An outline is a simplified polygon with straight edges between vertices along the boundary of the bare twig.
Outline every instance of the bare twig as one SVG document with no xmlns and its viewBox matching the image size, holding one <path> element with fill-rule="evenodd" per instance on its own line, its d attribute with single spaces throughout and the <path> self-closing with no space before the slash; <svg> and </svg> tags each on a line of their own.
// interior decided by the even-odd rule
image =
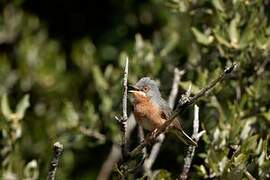
<svg viewBox="0 0 270 180">
<path fill-rule="evenodd" d="M 202 88 L 199 92 L 192 97 L 188 98 L 181 98 L 181 100 L 178 104 L 176 108 L 173 112 L 171 116 L 157 131 L 157 132 L 150 136 L 149 136 L 140 144 L 129 153 L 130 157 L 133 157 L 140 153 L 143 148 L 149 144 L 153 143 L 158 136 L 165 131 L 170 124 L 171 124 L 178 114 L 182 113 L 185 109 L 196 101 L 201 97 L 209 90 L 213 88 L 217 83 L 224 79 L 225 75 L 229 74 L 235 67 L 236 65 L 234 64 L 224 70 L 219 76 L 219 77 L 209 83 L 206 87 Z"/>
<path fill-rule="evenodd" d="M 257 180 L 246 170 L 245 169 L 244 173 L 248 180 Z"/>
<path fill-rule="evenodd" d="M 144 133 L 143 129 L 140 125 L 138 128 L 138 132 L 139 140 L 140 142 L 144 141 L 145 136 Z M 146 157 L 147 156 L 147 152 L 146 148 L 143 148 L 143 152 L 142 150 L 143 154 L 143 157 Z"/>
<path fill-rule="evenodd" d="M 127 97 L 128 89 L 127 85 L 128 77 L 128 66 L 129 62 L 128 57 L 126 59 L 124 71 L 123 86 L 124 89 L 122 101 L 122 117 L 120 118 L 116 117 L 121 127 L 122 135 L 122 140 L 121 149 L 123 157 L 126 157 L 128 153 L 127 146 L 127 140 L 126 136 L 127 122 L 128 119 L 127 114 Z"/>
<path fill-rule="evenodd" d="M 185 71 L 186 70 L 180 70 L 177 68 L 175 68 L 174 71 L 174 77 L 171 91 L 169 97 L 168 102 L 169 106 L 173 109 L 175 102 L 176 96 L 177 98 L 179 83 L 180 81 L 182 76 L 184 75 Z"/>
<path fill-rule="evenodd" d="M 119 146 L 115 144 L 113 144 L 110 152 L 109 155 L 103 164 L 100 171 L 97 179 L 100 180 L 106 180 L 110 178 L 110 176 L 112 169 L 113 165 L 118 162 L 121 156 L 121 150 L 120 146 Z"/>
<path fill-rule="evenodd" d="M 187 179 L 189 170 L 194 156 L 196 146 L 189 146 L 187 153 L 187 154 L 184 160 L 184 164 L 183 168 L 182 173 L 181 173 L 179 178 L 182 180 L 186 180 Z M 193 130 L 193 135 L 192 135 L 196 142 L 198 142 L 199 139 L 205 131 L 203 131 L 200 133 L 200 137 L 198 132 L 199 130 L 199 108 L 196 104 L 194 107 L 194 113 Z"/>
<path fill-rule="evenodd" d="M 104 162 L 102 166 L 97 179 L 100 180 L 106 180 L 110 178 L 110 175 L 114 165 L 120 160 L 121 154 L 121 149 L 119 145 L 115 144 L 114 143 L 109 154 L 107 158 Z M 127 120 L 127 125 L 126 138 L 129 139 L 131 133 L 136 126 L 136 122 L 134 117 L 132 113 Z"/>
<path fill-rule="evenodd" d="M 144 169 L 146 172 L 150 172 L 152 166 L 156 159 L 159 152 L 161 146 L 165 138 L 165 136 L 166 135 L 162 134 L 156 139 L 158 140 L 153 146 L 151 150 L 151 152 L 148 158 L 145 160 L 144 165 Z M 168 101 L 169 106 L 173 109 L 178 92 L 178 87 L 181 77 L 186 72 L 183 70 L 180 71 L 179 69 L 175 68 L 174 71 L 174 77 L 172 87 Z"/>
<path fill-rule="evenodd" d="M 64 149 L 62 144 L 60 142 L 56 142 L 55 144 L 54 142 L 53 151 L 53 157 L 50 163 L 47 179 L 48 180 L 54 180 L 55 178 L 56 172 L 59 162 L 60 156 L 62 155 L 63 149 Z"/>
<path fill-rule="evenodd" d="M 128 79 L 128 68 L 129 60 L 130 59 L 126 58 L 125 68 L 124 71 L 123 86 L 124 90 L 122 102 L 123 103 L 122 107 L 123 105 L 123 116 L 122 121 L 125 122 L 125 126 L 127 126 L 126 123 L 127 119 L 128 121 L 127 112 L 127 97 L 128 89 L 127 85 Z M 125 132 L 126 134 L 126 131 Z"/>
</svg>

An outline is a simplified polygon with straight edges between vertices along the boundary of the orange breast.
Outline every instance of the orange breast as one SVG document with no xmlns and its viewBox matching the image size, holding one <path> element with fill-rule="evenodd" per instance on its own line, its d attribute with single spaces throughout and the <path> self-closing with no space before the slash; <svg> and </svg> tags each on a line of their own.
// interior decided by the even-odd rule
<svg viewBox="0 0 270 180">
<path fill-rule="evenodd" d="M 144 128 L 148 130 L 152 131 L 157 128 L 158 128 L 163 124 L 165 120 L 161 118 L 160 108 L 159 110 L 158 105 L 152 102 L 148 99 L 146 99 L 144 100 L 139 102 L 134 105 L 134 115 L 137 122 Z"/>
</svg>

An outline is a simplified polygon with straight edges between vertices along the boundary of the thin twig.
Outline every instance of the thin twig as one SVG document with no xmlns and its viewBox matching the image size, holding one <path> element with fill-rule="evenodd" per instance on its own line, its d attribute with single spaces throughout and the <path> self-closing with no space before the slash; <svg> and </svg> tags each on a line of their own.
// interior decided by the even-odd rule
<svg viewBox="0 0 270 180">
<path fill-rule="evenodd" d="M 248 180 L 257 180 L 246 170 L 245 169 L 244 173 Z"/>
<path fill-rule="evenodd" d="M 54 180 L 55 178 L 56 172 L 59 162 L 60 156 L 62 155 L 63 149 L 64 149 L 62 144 L 60 142 L 56 142 L 55 144 L 54 142 L 53 149 L 53 157 L 50 163 L 47 179 L 48 180 Z"/>
<path fill-rule="evenodd" d="M 166 135 L 162 134 L 156 139 L 158 140 L 153 146 L 150 153 L 149 157 L 145 160 L 144 165 L 144 169 L 146 172 L 150 172 L 153 164 L 155 161 L 159 152 L 161 146 L 165 138 L 165 136 Z M 174 70 L 174 77 L 172 87 L 168 101 L 169 106 L 173 109 L 178 92 L 178 86 L 181 78 L 185 72 L 184 70 L 180 70 L 176 68 Z"/>
<path fill-rule="evenodd" d="M 195 153 L 195 150 L 196 146 L 189 146 L 187 153 L 187 154 L 184 160 L 184 164 L 183 168 L 182 173 L 181 173 L 179 178 L 182 180 L 186 180 L 187 179 L 189 170 Z M 196 142 L 198 142 L 199 138 L 205 131 L 202 131 L 201 135 L 199 137 L 199 132 L 198 134 L 199 128 L 199 107 L 196 105 L 194 105 L 194 113 L 193 130 L 193 135 L 192 135 Z"/>
<path fill-rule="evenodd" d="M 123 110 L 122 114 L 123 112 L 123 117 L 122 121 L 125 122 L 125 127 L 126 125 L 126 121 L 128 120 L 127 113 L 127 97 L 128 89 L 127 85 L 128 81 L 128 70 L 129 60 L 130 59 L 126 58 L 125 68 L 124 71 L 123 86 L 124 89 L 122 103 L 123 103 L 122 107 L 123 105 L 123 109 L 122 112 Z M 125 132 L 126 134 L 126 131 Z"/>
<path fill-rule="evenodd" d="M 110 175 L 112 171 L 114 165 L 120 160 L 121 156 L 121 149 L 119 145 L 115 144 L 113 144 L 110 152 L 107 158 L 104 162 L 102 166 L 97 179 L 100 180 L 106 180 L 110 178 Z M 129 139 L 131 133 L 136 126 L 136 122 L 133 114 L 131 114 L 128 119 L 127 121 L 127 125 L 126 138 Z"/>
<path fill-rule="evenodd" d="M 110 152 L 109 155 L 103 164 L 99 173 L 97 180 L 106 180 L 110 178 L 110 175 L 114 164 L 118 162 L 121 156 L 121 150 L 120 146 L 119 146 L 115 144 L 113 144 Z"/>
<path fill-rule="evenodd" d="M 129 153 L 130 158 L 131 157 L 134 157 L 141 152 L 143 148 L 149 144 L 153 143 L 158 136 L 163 133 L 164 133 L 168 126 L 171 124 L 178 114 L 182 113 L 186 108 L 195 102 L 201 97 L 209 90 L 213 88 L 217 83 L 224 79 L 225 75 L 229 74 L 235 67 L 236 65 L 234 64 L 224 70 L 219 76 L 219 77 L 209 83 L 206 87 L 202 88 L 199 92 L 192 97 L 190 98 L 181 98 L 181 100 L 178 104 L 176 108 L 173 112 L 170 118 L 158 129 L 156 133 L 155 133 L 151 136 L 149 136 L 140 144 Z"/>
<path fill-rule="evenodd" d="M 124 69 L 123 85 L 124 93 L 123 91 L 122 106 L 122 116 L 121 118 L 115 117 L 118 121 L 120 125 L 120 128 L 122 132 L 122 142 L 121 146 L 122 156 L 125 157 L 128 155 L 127 144 L 126 132 L 127 126 L 127 119 L 128 121 L 127 112 L 127 97 L 128 89 L 127 85 L 128 77 L 128 67 L 129 61 L 127 56 Z"/>
<path fill-rule="evenodd" d="M 174 77 L 171 91 L 169 96 L 168 101 L 169 106 L 173 109 L 173 108 L 175 104 L 175 100 L 177 96 L 179 88 L 177 87 L 179 87 L 179 83 L 181 79 L 182 75 L 183 76 L 185 72 L 185 70 L 180 70 L 177 68 L 175 68 L 174 71 Z"/>
<path fill-rule="evenodd" d="M 123 87 L 124 87 L 123 102 L 122 100 L 123 106 L 123 114 L 122 121 L 124 125 L 125 128 L 124 129 L 122 137 L 122 153 L 123 157 L 126 157 L 128 152 L 127 147 L 127 140 L 126 136 L 127 122 L 128 119 L 127 114 L 127 97 L 128 89 L 127 85 L 128 79 L 128 68 L 129 60 L 127 56 L 126 60 L 124 72 Z"/>
<path fill-rule="evenodd" d="M 143 128 L 140 126 L 139 125 L 138 130 L 139 142 L 142 143 L 140 142 L 144 141 L 145 136 L 144 133 Z M 146 148 L 143 148 L 143 152 L 142 150 L 143 154 L 143 157 L 147 157 L 147 152 Z"/>
</svg>

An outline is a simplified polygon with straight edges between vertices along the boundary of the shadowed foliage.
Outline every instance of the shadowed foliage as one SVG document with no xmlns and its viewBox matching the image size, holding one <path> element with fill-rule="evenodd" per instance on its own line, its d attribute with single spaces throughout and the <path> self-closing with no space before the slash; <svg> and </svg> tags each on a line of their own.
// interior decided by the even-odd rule
<svg viewBox="0 0 270 180">
<path fill-rule="evenodd" d="M 209 82 L 217 77 L 224 68 L 234 63 L 238 64 L 237 68 L 214 89 L 196 103 L 200 109 L 200 130 L 206 131 L 199 142 L 189 173 L 189 179 L 249 179 L 253 177 L 257 179 L 269 179 L 270 159 L 269 155 L 270 99 L 268 95 L 270 88 L 270 0 L 236 0 L 232 1 L 218 0 L 158 0 L 140 1 L 136 0 L 112 1 L 80 1 L 18 0 L 10 1 L 2 0 L 0 4 L 0 91 L 1 110 L 0 119 L 1 179 L 11 178 L 28 180 L 43 179 L 47 176 L 49 164 L 52 157 L 52 146 L 58 140 L 65 148 L 57 168 L 56 179 L 96 179 L 102 165 L 109 153 L 113 144 L 121 144 L 121 131 L 114 117 L 121 114 L 123 69 L 125 65 L 125 58 L 129 56 L 129 69 L 128 82 L 132 84 L 142 77 L 149 76 L 160 84 L 162 96 L 167 99 L 170 92 L 175 67 L 186 70 L 179 85 L 178 99 L 192 85 L 191 94 L 195 94 Z M 181 172 L 187 148 L 172 136 L 168 136 L 161 147 L 159 155 L 153 165 L 151 175 L 141 169 L 128 175 L 130 179 L 144 177 L 155 179 L 175 179 Z M 193 109 L 189 108 L 181 116 L 184 128 L 191 134 L 193 118 Z M 138 144 L 137 129 L 135 129 L 128 140 L 130 149 Z M 119 172 L 114 168 L 111 178 L 116 179 Z M 129 115 L 132 109 L 129 103 L 128 110 Z"/>
</svg>

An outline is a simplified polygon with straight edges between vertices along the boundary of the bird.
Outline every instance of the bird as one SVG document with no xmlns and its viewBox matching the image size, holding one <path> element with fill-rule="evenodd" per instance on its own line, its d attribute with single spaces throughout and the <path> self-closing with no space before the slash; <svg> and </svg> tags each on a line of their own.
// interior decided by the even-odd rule
<svg viewBox="0 0 270 180">
<path fill-rule="evenodd" d="M 162 126 L 165 121 L 169 120 L 170 116 L 173 111 L 168 104 L 162 97 L 157 82 L 153 80 L 149 77 L 143 77 L 137 82 L 133 85 L 128 85 L 128 91 L 131 95 L 131 102 L 133 106 L 133 112 L 135 119 L 140 126 L 145 129 L 153 133 L 155 131 Z M 190 137 L 187 134 L 183 129 L 181 124 L 177 117 L 176 117 L 170 125 L 168 131 L 169 132 L 174 134 L 183 142 L 187 145 L 197 146 L 197 143 Z"/>
</svg>

